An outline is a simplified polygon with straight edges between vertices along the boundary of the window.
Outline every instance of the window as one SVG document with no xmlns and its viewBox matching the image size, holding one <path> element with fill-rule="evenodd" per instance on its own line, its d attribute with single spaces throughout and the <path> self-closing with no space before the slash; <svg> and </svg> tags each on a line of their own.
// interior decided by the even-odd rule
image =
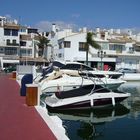
<svg viewBox="0 0 140 140">
<path fill-rule="evenodd" d="M 92 68 L 85 65 L 79 64 L 67 64 L 63 66 L 62 69 L 78 70 L 81 69 L 84 70 L 94 70 Z"/>
<path fill-rule="evenodd" d="M 5 50 L 5 55 L 17 55 L 17 49 L 15 48 L 10 47 L 6 47 Z"/>
<path fill-rule="evenodd" d="M 59 44 L 59 49 L 62 49 L 62 44 L 63 46 L 62 42 L 60 43 Z"/>
<path fill-rule="evenodd" d="M 18 30 L 14 29 L 12 29 L 12 36 L 18 36 Z"/>
<path fill-rule="evenodd" d="M 8 46 L 9 44 L 10 46 L 10 39 L 8 39 L 6 41 Z"/>
<path fill-rule="evenodd" d="M 100 44 L 103 50 L 108 50 L 109 46 L 108 48 L 108 43 L 103 43 L 101 44 Z"/>
<path fill-rule="evenodd" d="M 133 47 L 129 47 L 129 53 L 134 53 L 134 48 Z"/>
<path fill-rule="evenodd" d="M 28 33 L 37 33 L 38 31 L 38 29 L 28 29 Z"/>
<path fill-rule="evenodd" d="M 0 53 L 4 53 L 4 48 L 0 48 Z"/>
<path fill-rule="evenodd" d="M 71 44 L 71 42 L 69 41 L 64 41 L 64 48 L 70 48 Z"/>
<path fill-rule="evenodd" d="M 85 43 L 83 42 L 79 42 L 79 51 L 86 51 L 85 47 Z"/>
<path fill-rule="evenodd" d="M 32 54 L 32 50 L 29 50 L 24 49 L 20 50 L 20 52 L 21 56 L 31 56 Z"/>
<path fill-rule="evenodd" d="M 120 53 L 123 51 L 125 51 L 125 46 L 124 45 L 116 44 L 109 44 L 109 50 L 115 50 Z"/>
<path fill-rule="evenodd" d="M 18 36 L 18 30 L 16 29 L 4 29 L 4 35 L 7 36 Z"/>
<path fill-rule="evenodd" d="M 20 46 L 26 46 L 26 42 L 24 41 L 20 41 Z"/>
<path fill-rule="evenodd" d="M 58 57 L 61 58 L 62 56 L 61 52 L 60 54 L 59 52 Z"/>
<path fill-rule="evenodd" d="M 16 40 L 14 38 L 13 43 L 14 46 L 16 44 Z"/>
<path fill-rule="evenodd" d="M 26 32 L 26 29 L 25 28 L 21 28 L 20 31 L 21 32 Z"/>
<path fill-rule="evenodd" d="M 9 29 L 4 29 L 4 35 L 6 36 L 10 36 L 11 32 L 11 30 Z"/>
</svg>

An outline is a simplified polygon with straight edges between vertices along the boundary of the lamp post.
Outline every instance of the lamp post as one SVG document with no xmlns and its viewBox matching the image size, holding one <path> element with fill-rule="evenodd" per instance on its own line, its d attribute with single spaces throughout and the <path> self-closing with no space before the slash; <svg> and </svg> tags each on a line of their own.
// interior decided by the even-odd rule
<svg viewBox="0 0 140 140">
<path fill-rule="evenodd" d="M 103 70 L 103 64 L 102 59 L 106 56 L 106 52 L 102 50 L 98 51 L 97 55 L 98 53 L 98 57 L 102 58 L 101 59 L 101 70 Z"/>
</svg>

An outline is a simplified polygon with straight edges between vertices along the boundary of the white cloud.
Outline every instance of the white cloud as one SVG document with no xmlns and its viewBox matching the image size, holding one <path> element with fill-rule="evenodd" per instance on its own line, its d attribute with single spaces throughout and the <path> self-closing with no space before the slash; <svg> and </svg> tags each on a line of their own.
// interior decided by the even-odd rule
<svg viewBox="0 0 140 140">
<path fill-rule="evenodd" d="M 41 21 L 39 22 L 34 26 L 42 32 L 43 31 L 51 31 L 52 28 L 52 24 L 55 23 L 58 28 L 58 29 L 62 30 L 63 29 L 70 28 L 74 30 L 77 30 L 78 31 L 81 27 L 73 23 L 70 23 L 62 21 Z M 136 28 L 121 28 L 121 32 L 126 33 L 127 33 L 131 30 L 133 35 L 134 34 L 140 33 L 140 28 L 134 27 Z"/>
<path fill-rule="evenodd" d="M 75 18 L 79 18 L 80 16 L 80 14 L 73 14 L 72 17 Z"/>
<path fill-rule="evenodd" d="M 57 27 L 61 30 L 61 29 L 70 28 L 74 29 L 74 30 L 78 29 L 78 25 L 71 23 L 67 23 L 63 21 L 52 21 L 54 22 L 48 21 L 41 21 L 35 25 L 37 29 L 38 27 L 39 31 L 51 31 L 52 25 L 54 23 L 55 23 Z"/>
<path fill-rule="evenodd" d="M 136 28 L 124 28 L 120 30 L 125 33 L 129 33 L 129 31 L 132 31 L 132 34 L 136 34 L 140 33 L 140 28 L 134 27 Z"/>
<path fill-rule="evenodd" d="M 5 16 L 6 18 L 11 19 L 13 17 L 9 14 L 6 14 Z"/>
</svg>

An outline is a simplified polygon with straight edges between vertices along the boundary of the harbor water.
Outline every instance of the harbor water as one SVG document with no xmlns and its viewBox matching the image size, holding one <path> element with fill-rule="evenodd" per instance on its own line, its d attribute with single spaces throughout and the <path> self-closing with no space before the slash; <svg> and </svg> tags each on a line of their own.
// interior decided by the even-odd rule
<svg viewBox="0 0 140 140">
<path fill-rule="evenodd" d="M 120 139 L 135 140 L 139 140 L 140 136 L 140 82 L 128 82 L 122 85 L 121 84 L 120 90 L 131 93 L 131 97 L 130 97 L 121 103 L 123 104 L 117 106 L 113 108 L 113 107 L 101 109 L 93 110 L 86 110 L 70 112 L 71 111 L 55 113 L 57 115 L 61 118 L 63 122 L 63 126 L 65 127 L 67 134 L 70 139 L 71 140 L 116 140 Z M 54 113 L 50 113 L 50 114 L 54 114 Z"/>
</svg>

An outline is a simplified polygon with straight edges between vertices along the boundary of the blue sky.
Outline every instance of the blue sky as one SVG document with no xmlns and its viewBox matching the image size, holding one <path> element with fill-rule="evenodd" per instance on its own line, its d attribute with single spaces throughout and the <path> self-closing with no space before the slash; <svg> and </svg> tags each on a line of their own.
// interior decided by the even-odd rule
<svg viewBox="0 0 140 140">
<path fill-rule="evenodd" d="M 140 0 L 0 0 L 1 2 L 0 15 L 3 16 L 7 16 L 19 20 L 21 24 L 25 25 L 29 25 L 35 27 L 41 28 L 45 30 L 49 28 L 51 24 L 52 23 L 58 23 L 62 25 L 63 26 L 68 26 L 83 27 L 85 26 L 89 28 L 94 28 L 98 27 L 105 28 L 140 28 Z"/>
</svg>

